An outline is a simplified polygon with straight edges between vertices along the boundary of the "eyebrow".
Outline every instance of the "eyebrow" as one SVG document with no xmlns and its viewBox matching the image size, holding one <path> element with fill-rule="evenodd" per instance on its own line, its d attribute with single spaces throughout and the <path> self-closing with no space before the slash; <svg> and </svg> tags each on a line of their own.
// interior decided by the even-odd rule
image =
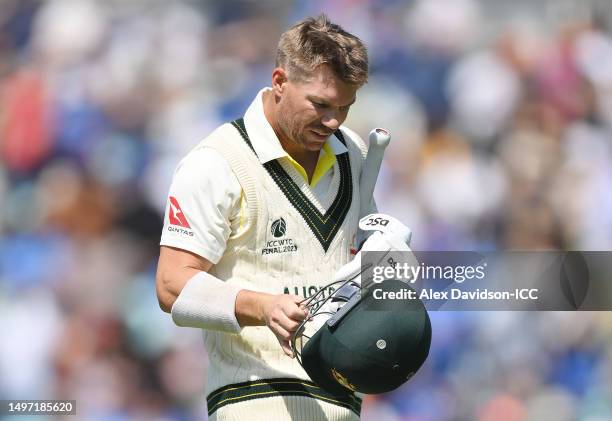
<svg viewBox="0 0 612 421">
<path fill-rule="evenodd" d="M 317 96 L 311 95 L 307 97 L 309 98 L 308 99 L 315 102 L 327 105 L 329 105 L 329 101 L 326 100 Z M 352 101 L 348 104 L 340 107 L 347 107 L 353 105 L 356 101 L 356 97 L 354 97 Z"/>
</svg>

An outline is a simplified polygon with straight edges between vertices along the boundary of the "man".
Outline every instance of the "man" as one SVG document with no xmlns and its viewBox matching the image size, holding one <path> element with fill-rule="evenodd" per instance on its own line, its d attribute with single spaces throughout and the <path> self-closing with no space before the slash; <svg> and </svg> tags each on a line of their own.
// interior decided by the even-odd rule
<svg viewBox="0 0 612 421">
<path fill-rule="evenodd" d="M 209 418 L 215 420 L 350 420 L 359 418 L 360 400 L 351 394 L 333 395 L 313 384 L 293 356 L 289 338 L 308 313 L 299 302 L 328 283 L 338 269 L 349 262 L 360 215 L 359 178 L 366 147 L 357 135 L 342 126 L 358 90 L 367 81 L 368 63 L 366 48 L 361 41 L 321 15 L 300 22 L 281 35 L 271 87 L 261 90 L 242 118 L 219 127 L 188 154 L 177 167 L 170 190 L 157 275 L 157 293 L 161 309 L 171 313 L 176 325 L 201 328 L 210 362 L 207 381 Z"/>
</svg>

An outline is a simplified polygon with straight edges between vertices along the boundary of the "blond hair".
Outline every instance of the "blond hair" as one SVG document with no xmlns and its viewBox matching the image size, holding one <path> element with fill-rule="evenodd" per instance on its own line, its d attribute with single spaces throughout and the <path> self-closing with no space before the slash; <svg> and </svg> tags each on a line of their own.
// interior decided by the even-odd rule
<svg viewBox="0 0 612 421">
<path fill-rule="evenodd" d="M 290 80 L 299 80 L 308 79 L 312 73 L 318 66 L 325 64 L 329 66 L 336 76 L 346 83 L 361 86 L 367 82 L 368 72 L 368 62 L 367 49 L 359 38 L 345 31 L 338 25 L 329 21 L 325 14 L 321 14 L 317 18 L 309 17 L 297 23 L 281 35 L 277 50 L 276 61 L 276 66 L 284 68 L 287 72 Z"/>
</svg>

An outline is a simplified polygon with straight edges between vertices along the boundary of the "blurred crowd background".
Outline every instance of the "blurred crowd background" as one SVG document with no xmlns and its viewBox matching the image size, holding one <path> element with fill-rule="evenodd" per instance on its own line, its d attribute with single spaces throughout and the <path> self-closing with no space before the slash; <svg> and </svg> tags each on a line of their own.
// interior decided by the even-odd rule
<svg viewBox="0 0 612 421">
<path fill-rule="evenodd" d="M 204 375 L 207 363 L 198 331 L 176 327 L 156 303 L 154 279 L 163 214 L 172 173 L 181 156 L 219 124 L 240 117 L 258 90 L 268 84 L 279 34 L 298 19 L 323 12 L 368 43 L 372 73 L 346 123 L 364 137 L 375 126 L 387 127 L 393 135 L 376 192 L 379 208 L 412 226 L 414 250 L 611 250 L 612 240 L 612 6 L 608 1 L 528 0 L 350 0 L 326 1 L 0 0 L 0 399 L 77 399 L 78 419 L 107 420 L 150 419 L 205 420 Z M 612 317 L 609 313 L 432 312 L 433 342 L 429 360 L 411 381 L 393 393 L 364 400 L 364 421 L 525 420 L 612 420 Z"/>
</svg>

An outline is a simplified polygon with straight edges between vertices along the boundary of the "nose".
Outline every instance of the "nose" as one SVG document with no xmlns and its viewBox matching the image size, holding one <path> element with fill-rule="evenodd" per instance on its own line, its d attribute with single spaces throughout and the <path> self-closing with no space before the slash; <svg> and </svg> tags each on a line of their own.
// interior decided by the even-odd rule
<svg viewBox="0 0 612 421">
<path fill-rule="evenodd" d="M 336 111 L 331 111 L 331 110 L 327 112 L 326 112 L 323 117 L 321 121 L 321 123 L 332 131 L 336 131 L 342 123 L 338 114 Z"/>
</svg>

